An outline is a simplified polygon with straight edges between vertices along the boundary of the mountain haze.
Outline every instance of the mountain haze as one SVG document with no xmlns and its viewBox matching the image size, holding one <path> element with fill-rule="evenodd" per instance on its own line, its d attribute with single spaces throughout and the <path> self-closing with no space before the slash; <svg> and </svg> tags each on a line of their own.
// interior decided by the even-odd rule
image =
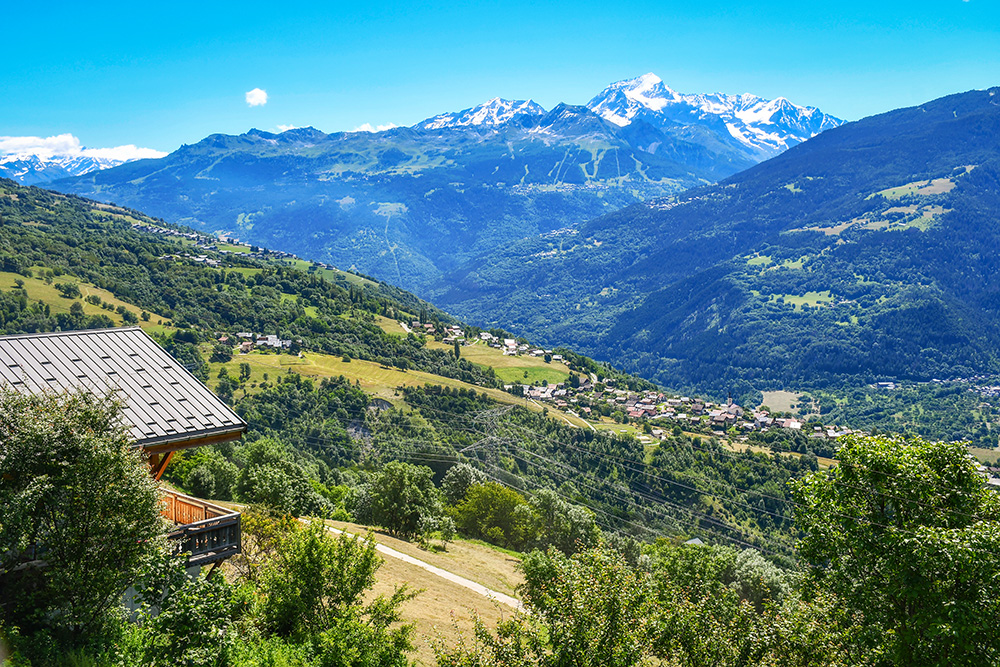
<svg viewBox="0 0 1000 667">
<path fill-rule="evenodd" d="M 620 92 L 625 105 L 637 103 L 635 82 L 622 82 L 603 91 L 589 107 L 561 104 L 548 111 L 532 101 L 493 100 L 460 112 L 441 114 L 411 126 L 376 132 L 324 133 L 309 127 L 275 134 L 254 129 L 240 136 L 214 135 L 155 161 L 144 161 L 57 182 L 55 189 L 157 212 L 166 219 L 211 232 L 227 232 L 248 241 L 361 271 L 426 294 L 441 288 L 446 275 L 481 254 L 541 234 L 547 234 L 643 200 L 673 194 L 729 176 L 798 141 L 809 131 L 819 131 L 840 121 L 802 107 L 787 107 L 785 115 L 756 110 L 758 134 L 778 137 L 770 148 L 739 139 L 732 133 L 751 135 L 748 124 L 737 125 L 732 109 L 703 104 L 697 114 L 690 100 L 640 112 L 616 106 Z M 646 92 L 645 101 L 667 90 L 661 83 Z M 800 113 L 799 128 L 785 116 Z M 649 82 L 657 78 L 648 74 L 635 81 Z"/>
<path fill-rule="evenodd" d="M 694 189 L 679 196 L 636 205 L 596 219 L 558 237 L 531 239 L 484 257 L 448 277 L 456 287 L 440 294 L 436 302 L 464 317 L 489 323 L 499 312 L 516 319 L 520 329 L 550 342 L 571 342 L 600 357 L 614 357 L 633 370 L 671 385 L 724 389 L 735 382 L 764 388 L 789 384 L 904 378 L 925 380 L 998 370 L 1000 298 L 1000 233 L 995 225 L 1000 209 L 1000 110 L 995 89 L 949 96 L 914 108 L 898 110 L 832 129 L 772 159 L 712 186 Z"/>
</svg>

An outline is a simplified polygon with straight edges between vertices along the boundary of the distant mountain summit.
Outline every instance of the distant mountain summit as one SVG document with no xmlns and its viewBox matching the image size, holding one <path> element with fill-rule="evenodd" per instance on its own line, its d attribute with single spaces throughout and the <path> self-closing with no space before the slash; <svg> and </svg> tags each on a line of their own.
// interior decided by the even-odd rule
<svg viewBox="0 0 1000 667">
<path fill-rule="evenodd" d="M 45 138 L 0 136 L 0 176 L 27 185 L 33 185 L 69 177 L 80 176 L 140 159 L 164 157 L 166 153 L 146 148 L 139 148 L 133 145 L 120 146 L 112 148 L 87 148 L 81 145 L 79 139 L 69 133 Z"/>
<path fill-rule="evenodd" d="M 123 164 L 126 160 L 121 160 L 83 156 L 55 156 L 46 158 L 35 155 L 1 155 L 0 160 L 0 176 L 28 185 L 32 185 L 69 177 L 82 175 L 95 171 L 109 168 Z"/>
<path fill-rule="evenodd" d="M 677 194 L 690 187 L 711 184 L 745 169 L 841 121 L 782 100 L 768 101 L 752 96 L 692 96 L 675 93 L 652 74 L 611 85 L 588 105 L 558 104 L 549 111 L 533 101 L 495 98 L 463 110 L 438 114 L 408 127 L 326 134 L 312 127 L 289 129 L 279 133 L 253 129 L 241 135 L 214 134 L 158 160 L 146 160 L 60 180 L 51 187 L 144 210 L 207 232 L 227 232 L 250 242 L 360 271 L 427 294 L 449 289 L 445 276 L 486 251 L 507 247 L 525 238 L 570 229 L 587 220 L 634 203 Z"/>
<path fill-rule="evenodd" d="M 487 102 L 459 112 L 441 114 L 418 123 L 414 127 L 422 129 L 440 129 L 448 127 L 477 126 L 501 126 L 520 116 L 541 116 L 546 113 L 545 109 L 532 100 L 520 101 L 505 100 L 498 97 L 492 99 Z"/>
<path fill-rule="evenodd" d="M 623 127 L 641 119 L 669 134 L 690 138 L 692 127 L 704 130 L 718 140 L 744 150 L 747 155 L 758 161 L 772 157 L 826 130 L 840 125 L 845 122 L 815 108 L 795 105 L 783 97 L 769 100 L 750 94 L 728 95 L 723 93 L 703 94 L 680 94 L 668 87 L 652 72 L 642 76 L 613 83 L 591 100 L 586 106 L 607 121 Z"/>
</svg>

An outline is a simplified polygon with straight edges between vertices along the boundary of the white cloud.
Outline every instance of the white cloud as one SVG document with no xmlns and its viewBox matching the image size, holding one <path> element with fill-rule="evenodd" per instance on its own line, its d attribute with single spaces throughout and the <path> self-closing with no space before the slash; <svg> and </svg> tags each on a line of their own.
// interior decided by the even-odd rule
<svg viewBox="0 0 1000 667">
<path fill-rule="evenodd" d="M 30 136 L 15 137 L 11 136 L 0 136 L 0 154 L 7 155 L 36 155 L 41 158 L 50 158 L 56 155 L 62 156 L 69 155 L 79 155 L 82 149 L 79 139 L 71 134 L 67 133 L 45 138 Z"/>
<path fill-rule="evenodd" d="M 398 125 L 394 123 L 390 123 L 382 125 L 373 126 L 369 123 L 365 123 L 352 130 L 355 132 L 380 132 L 392 129 L 398 127 Z"/>
<path fill-rule="evenodd" d="M 268 100 L 268 93 L 264 90 L 259 88 L 255 88 L 245 93 L 246 103 L 252 107 L 265 105 Z"/>
<path fill-rule="evenodd" d="M 153 149 L 138 147 L 132 144 L 115 147 L 88 149 L 83 149 L 82 154 L 90 157 L 129 161 L 133 160 L 165 157 L 167 153 Z"/>
<path fill-rule="evenodd" d="M 298 129 L 298 127 L 300 126 L 279 124 L 277 128 L 280 132 L 284 132 L 289 130 Z"/>
<path fill-rule="evenodd" d="M 164 157 L 166 153 L 152 149 L 138 147 L 132 144 L 105 148 L 84 148 L 77 137 L 68 133 L 43 138 L 31 136 L 0 136 L 0 155 L 37 156 L 42 159 L 50 159 L 54 157 L 74 157 L 81 156 L 126 161 L 138 159 Z"/>
</svg>

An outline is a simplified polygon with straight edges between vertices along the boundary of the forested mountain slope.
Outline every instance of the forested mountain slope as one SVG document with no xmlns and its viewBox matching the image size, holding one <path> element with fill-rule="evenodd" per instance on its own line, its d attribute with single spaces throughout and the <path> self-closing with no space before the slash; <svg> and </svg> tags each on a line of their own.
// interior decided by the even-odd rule
<svg viewBox="0 0 1000 667">
<path fill-rule="evenodd" d="M 258 257 L 195 246 L 194 239 L 163 234 L 163 223 L 140 213 L 0 180 L 0 332 L 7 334 L 139 323 L 174 355 L 212 385 L 251 424 L 246 446 L 175 458 L 167 477 L 202 496 L 267 503 L 298 514 L 339 513 L 359 519 L 367 509 L 357 498 L 369 473 L 394 460 L 429 465 L 438 482 L 455 463 L 470 462 L 490 477 L 528 497 L 556 488 L 558 499 L 590 508 L 591 524 L 644 539 L 661 534 L 701 535 L 728 542 L 765 545 L 784 556 L 791 552 L 790 515 L 783 502 L 786 480 L 817 468 L 816 455 L 781 457 L 731 451 L 699 425 L 697 436 L 677 429 L 664 445 L 647 447 L 631 436 L 567 420 L 506 393 L 492 366 L 472 362 L 423 335 L 388 333 L 382 325 L 397 318 L 455 324 L 447 315 L 395 288 L 347 273 L 326 277 Z M 572 354 L 570 371 L 635 390 L 652 385 Z M 248 356 L 235 356 L 239 332 L 280 336 L 294 343 L 290 351 L 258 349 Z M 501 532 L 488 539 L 517 549 L 537 544 L 535 534 Z M 804 436 L 779 435 L 780 449 L 809 452 Z M 387 392 L 377 401 L 361 386 L 387 376 Z M 777 502 L 771 514 L 756 511 Z"/>
<path fill-rule="evenodd" d="M 587 106 L 560 104 L 548 111 L 531 101 L 494 100 L 460 112 L 441 114 L 411 126 L 376 132 L 340 132 L 327 134 L 312 128 L 295 128 L 277 134 L 253 129 L 239 136 L 213 135 L 158 160 L 146 160 L 52 184 L 55 189 L 138 208 L 205 232 L 230 232 L 245 241 L 356 269 L 423 294 L 440 283 L 444 275 L 475 256 L 526 238 L 547 233 L 643 201 L 729 176 L 841 122 L 815 109 L 749 96 L 682 96 L 665 87 L 654 75 L 610 85 Z"/>
<path fill-rule="evenodd" d="M 917 107 L 894 111 L 833 129 L 718 184 L 603 216 L 557 238 L 534 238 L 485 256 L 451 276 L 456 288 L 440 293 L 436 302 L 466 318 L 488 323 L 503 313 L 506 321 L 542 340 L 568 343 L 673 386 L 693 386 L 723 391 L 735 385 L 763 388 L 790 384 L 870 381 L 874 378 L 933 379 L 996 371 L 1000 344 L 997 257 L 1000 235 L 995 224 L 1000 208 L 1000 104 L 995 89 L 949 96 Z"/>
</svg>

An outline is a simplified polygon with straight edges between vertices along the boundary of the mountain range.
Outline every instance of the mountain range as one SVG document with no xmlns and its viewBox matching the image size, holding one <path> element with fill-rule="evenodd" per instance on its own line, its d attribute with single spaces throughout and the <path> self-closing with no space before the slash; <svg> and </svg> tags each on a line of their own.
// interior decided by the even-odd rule
<svg viewBox="0 0 1000 667">
<path fill-rule="evenodd" d="M 253 130 L 239 136 L 213 135 L 157 160 L 143 160 L 53 183 L 55 189 L 151 211 L 168 220 L 210 232 L 226 232 L 241 239 L 364 272 L 427 295 L 445 288 L 446 276 L 482 254 L 540 234 L 550 234 L 632 204 L 720 180 L 842 122 L 815 109 L 743 95 L 679 95 L 652 74 L 608 86 L 586 106 L 559 105 L 548 111 L 532 101 L 495 100 L 455 113 L 442 114 L 413 125 L 376 132 L 324 133 L 310 127 L 275 133 Z"/>
<path fill-rule="evenodd" d="M 26 185 L 37 185 L 60 179 L 82 175 L 124 164 L 127 160 L 81 155 L 42 156 L 33 154 L 9 154 L 0 156 L 0 177 L 7 178 Z"/>
<path fill-rule="evenodd" d="M 449 276 L 434 301 L 459 316 L 487 324 L 501 319 L 540 340 L 572 343 L 598 358 L 613 358 L 631 370 L 672 386 L 700 387 L 724 395 L 727 391 L 904 379 L 926 381 L 1000 371 L 1000 231 L 994 223 L 1000 212 L 1000 88 L 955 95 L 837 127 L 715 185 L 694 188 L 680 195 L 637 204 L 551 236 L 530 238 L 480 257 Z"/>
</svg>

